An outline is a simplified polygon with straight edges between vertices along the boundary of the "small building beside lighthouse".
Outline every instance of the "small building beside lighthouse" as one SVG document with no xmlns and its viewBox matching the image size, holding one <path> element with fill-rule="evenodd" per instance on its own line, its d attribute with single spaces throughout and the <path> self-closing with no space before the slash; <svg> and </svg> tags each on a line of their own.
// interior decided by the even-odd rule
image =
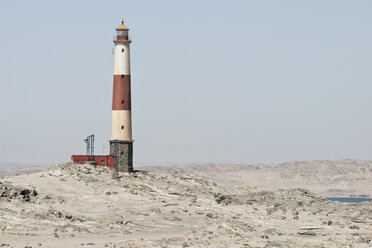
<svg viewBox="0 0 372 248">
<path fill-rule="evenodd" d="M 133 172 L 133 148 L 132 129 L 131 106 L 131 84 L 130 61 L 130 47 L 131 41 L 129 38 L 129 30 L 122 21 L 121 25 L 116 28 L 116 35 L 114 39 L 114 65 L 113 86 L 112 109 L 111 129 L 110 146 L 110 155 L 93 155 L 87 157 L 87 155 L 72 155 L 72 161 L 81 164 L 85 162 L 92 161 L 100 165 L 112 167 L 114 158 L 116 158 L 119 171 L 124 172 Z"/>
</svg>

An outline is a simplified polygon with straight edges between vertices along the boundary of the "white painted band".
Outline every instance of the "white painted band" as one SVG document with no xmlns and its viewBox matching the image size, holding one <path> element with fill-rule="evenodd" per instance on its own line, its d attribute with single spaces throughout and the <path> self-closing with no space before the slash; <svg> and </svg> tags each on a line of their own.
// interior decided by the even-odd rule
<svg viewBox="0 0 372 248">
<path fill-rule="evenodd" d="M 112 117 L 111 138 L 110 140 L 128 141 L 132 141 L 132 132 L 131 115 L 131 111 L 127 110 L 112 110 Z"/>
<path fill-rule="evenodd" d="M 130 75 L 130 44 L 124 43 L 118 43 L 115 45 L 114 52 L 114 75 Z"/>
</svg>

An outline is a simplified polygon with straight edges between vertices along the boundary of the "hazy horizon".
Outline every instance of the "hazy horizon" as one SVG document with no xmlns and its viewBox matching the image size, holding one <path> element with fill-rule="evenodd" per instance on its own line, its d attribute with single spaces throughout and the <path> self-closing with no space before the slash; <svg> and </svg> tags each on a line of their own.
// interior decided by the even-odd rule
<svg viewBox="0 0 372 248">
<path fill-rule="evenodd" d="M 261 163 L 275 163 L 298 160 L 330 160 L 350 158 L 372 160 L 372 112 L 369 108 L 372 104 L 372 49 L 372 1 L 316 1 L 198 1 L 176 2 L 172 1 L 140 2 L 118 1 L 4 1 L 0 2 L 0 27 L 2 31 L 2 40 L 0 48 L 0 101 L 1 109 L 0 162 L 55 163 L 69 161 L 72 154 L 85 154 L 84 138 L 94 132 L 96 139 L 96 154 L 107 154 L 111 123 L 113 60 L 112 48 L 115 29 L 123 19 L 130 29 L 131 45 L 132 107 L 135 164 L 164 163 L 202 163 L 213 162 L 246 164 Z"/>
</svg>

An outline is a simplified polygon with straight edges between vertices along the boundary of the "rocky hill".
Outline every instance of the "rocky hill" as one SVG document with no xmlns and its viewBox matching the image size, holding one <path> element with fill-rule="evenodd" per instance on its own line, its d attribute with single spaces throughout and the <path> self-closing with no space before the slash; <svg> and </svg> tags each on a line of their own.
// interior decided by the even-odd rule
<svg viewBox="0 0 372 248">
<path fill-rule="evenodd" d="M 247 186 L 255 186 L 262 190 L 274 190 L 280 188 L 287 189 L 297 187 L 306 188 L 323 196 L 332 197 L 348 197 L 353 196 L 372 197 L 372 161 L 365 161 L 359 160 L 345 159 L 332 161 L 323 160 L 311 161 L 298 161 L 275 164 L 254 164 L 250 165 L 232 164 L 191 164 L 160 166 L 141 166 L 142 169 L 178 175 L 195 174 L 215 181 L 226 185 Z"/>
<path fill-rule="evenodd" d="M 298 188 L 273 191 L 262 191 L 249 187 L 239 187 L 223 185 L 194 175 L 175 175 L 158 172 L 141 171 L 134 173 L 124 173 L 119 180 L 112 180 L 110 168 L 69 163 L 55 166 L 47 170 L 32 174 L 7 177 L 0 179 L 0 247 L 7 247 L 238 247 L 372 247 L 372 201 L 359 204 L 350 204 L 331 202 L 304 189 Z M 300 226 L 317 226 L 323 228 L 318 230 L 299 230 Z"/>
</svg>

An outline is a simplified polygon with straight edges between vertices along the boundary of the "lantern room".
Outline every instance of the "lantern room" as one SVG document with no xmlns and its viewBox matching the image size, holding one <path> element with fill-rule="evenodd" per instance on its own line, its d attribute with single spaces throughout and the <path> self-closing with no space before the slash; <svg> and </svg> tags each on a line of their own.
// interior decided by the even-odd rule
<svg viewBox="0 0 372 248">
<path fill-rule="evenodd" d="M 128 40 L 128 32 L 129 30 L 125 25 L 123 20 L 121 24 L 117 29 L 116 27 L 117 33 L 116 40 Z"/>
</svg>

